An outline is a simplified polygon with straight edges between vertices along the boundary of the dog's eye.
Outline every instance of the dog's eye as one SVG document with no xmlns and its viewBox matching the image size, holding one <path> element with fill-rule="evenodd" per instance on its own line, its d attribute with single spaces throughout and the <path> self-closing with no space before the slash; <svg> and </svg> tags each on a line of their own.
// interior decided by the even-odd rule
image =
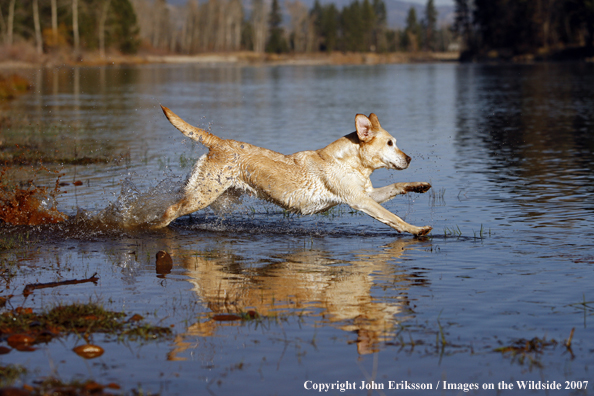
<svg viewBox="0 0 594 396">
<path fill-rule="evenodd" d="M 387 142 L 388 146 L 393 146 L 393 142 L 394 141 L 390 140 Z"/>
</svg>

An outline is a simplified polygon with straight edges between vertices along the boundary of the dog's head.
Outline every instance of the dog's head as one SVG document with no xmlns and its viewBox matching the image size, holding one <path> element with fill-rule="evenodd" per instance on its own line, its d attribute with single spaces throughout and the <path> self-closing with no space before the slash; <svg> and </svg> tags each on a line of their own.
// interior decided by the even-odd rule
<svg viewBox="0 0 594 396">
<path fill-rule="evenodd" d="M 384 168 L 400 170 L 406 169 L 409 165 L 411 158 L 399 149 L 396 144 L 396 139 L 381 127 L 377 117 L 373 112 L 368 117 L 362 114 L 357 114 L 355 120 L 356 130 L 360 143 L 362 158 L 366 163 L 366 165 L 374 169 Z"/>
</svg>

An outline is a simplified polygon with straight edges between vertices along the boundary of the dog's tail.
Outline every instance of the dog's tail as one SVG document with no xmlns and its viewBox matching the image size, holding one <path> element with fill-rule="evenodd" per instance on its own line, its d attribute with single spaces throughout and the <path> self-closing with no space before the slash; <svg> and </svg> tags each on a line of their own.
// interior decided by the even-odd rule
<svg viewBox="0 0 594 396">
<path fill-rule="evenodd" d="M 174 126 L 179 130 L 186 136 L 200 143 L 209 148 L 222 140 L 222 139 L 212 134 L 207 131 L 200 128 L 195 127 L 189 124 L 183 120 L 169 109 L 166 107 L 161 105 L 162 110 L 167 118 L 171 123 Z"/>
</svg>

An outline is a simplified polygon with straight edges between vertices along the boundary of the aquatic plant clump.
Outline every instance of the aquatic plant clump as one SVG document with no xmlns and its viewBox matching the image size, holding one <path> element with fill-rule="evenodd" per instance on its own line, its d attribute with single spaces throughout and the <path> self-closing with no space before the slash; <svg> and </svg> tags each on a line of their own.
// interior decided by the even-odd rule
<svg viewBox="0 0 594 396">
<path fill-rule="evenodd" d="M 126 313 L 109 311 L 94 303 L 57 306 L 46 312 L 34 313 L 32 309 L 19 307 L 11 311 L 3 312 L 0 316 L 0 335 L 7 341 L 8 345 L 17 350 L 31 350 L 32 345 L 42 342 L 48 342 L 54 338 L 72 334 L 83 334 L 85 339 L 94 333 L 101 333 L 112 334 L 119 338 L 124 337 L 130 340 L 142 339 L 146 340 L 171 335 L 170 328 L 154 326 L 143 323 L 141 315 L 135 315 L 125 321 Z"/>
<path fill-rule="evenodd" d="M 5 168 L 0 171 L 0 221 L 14 225 L 36 225 L 62 222 L 66 219 L 66 215 L 57 210 L 56 196 L 60 193 L 59 188 L 59 177 L 53 190 L 49 188 L 36 186 L 31 182 L 28 186 L 24 188 L 18 185 L 12 185 L 6 182 L 7 178 L 4 177 L 9 168 Z"/>
<path fill-rule="evenodd" d="M 140 388 L 124 392 L 119 384 L 112 382 L 105 384 L 100 383 L 90 379 L 85 381 L 75 380 L 66 382 L 57 378 L 49 377 L 33 380 L 31 384 L 23 384 L 21 388 L 13 385 L 19 378 L 27 374 L 27 370 L 19 366 L 10 365 L 5 367 L 0 366 L 0 394 L 5 395 L 53 395 L 86 396 L 91 395 L 100 396 L 104 395 L 108 396 L 119 395 L 151 395 L 152 393 L 146 393 Z"/>
<path fill-rule="evenodd" d="M 4 387 L 7 385 L 11 384 L 23 375 L 27 373 L 27 369 L 19 365 L 10 364 L 5 366 L 0 366 L 0 387 Z"/>
<path fill-rule="evenodd" d="M 0 100 L 5 100 L 14 98 L 16 94 L 28 91 L 31 87 L 30 83 L 24 78 L 16 74 L 7 77 L 0 75 Z"/>
<path fill-rule="evenodd" d="M 526 359 L 531 364 L 542 368 L 542 365 L 538 358 L 538 355 L 542 354 L 547 348 L 556 347 L 558 343 L 555 339 L 550 340 L 550 341 L 536 337 L 529 340 L 523 338 L 513 341 L 510 345 L 504 346 L 494 349 L 495 352 L 499 352 L 503 354 L 511 353 L 512 359 L 518 359 L 518 362 L 522 365 Z M 567 349 L 570 350 L 571 346 L 571 339 L 573 336 L 573 329 L 571 335 L 566 345 Z"/>
</svg>

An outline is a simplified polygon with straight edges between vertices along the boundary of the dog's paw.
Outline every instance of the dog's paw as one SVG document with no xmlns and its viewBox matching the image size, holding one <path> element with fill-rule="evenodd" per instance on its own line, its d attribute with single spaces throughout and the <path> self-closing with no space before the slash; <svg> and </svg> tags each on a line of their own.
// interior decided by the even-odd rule
<svg viewBox="0 0 594 396">
<path fill-rule="evenodd" d="M 430 226 L 427 226 L 423 227 L 418 227 L 418 230 L 413 234 L 416 236 L 423 236 L 429 233 L 432 229 L 432 227 Z"/>
<path fill-rule="evenodd" d="M 424 182 L 416 182 L 412 183 L 408 183 L 410 184 L 406 187 L 407 192 L 424 193 L 426 192 L 432 187 L 431 184 Z"/>
</svg>

